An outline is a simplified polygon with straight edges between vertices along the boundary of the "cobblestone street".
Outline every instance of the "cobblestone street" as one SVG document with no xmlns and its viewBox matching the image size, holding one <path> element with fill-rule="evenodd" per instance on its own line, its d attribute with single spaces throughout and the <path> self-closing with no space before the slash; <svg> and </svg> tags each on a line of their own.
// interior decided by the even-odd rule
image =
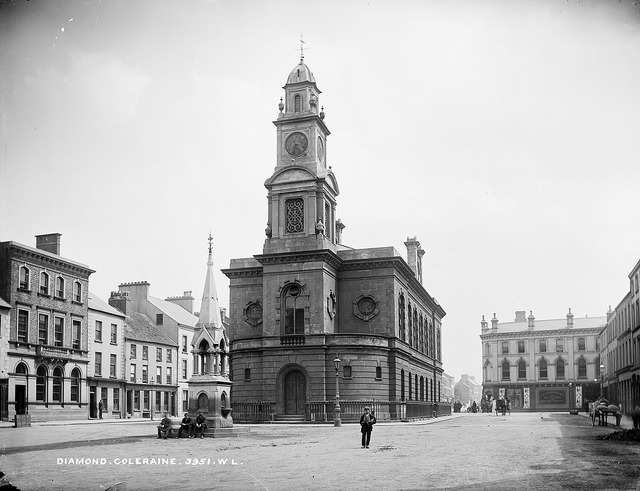
<svg viewBox="0 0 640 491">
<path fill-rule="evenodd" d="M 0 428 L 2 444 L 0 468 L 12 484 L 22 490 L 104 490 L 109 488 L 121 490 L 172 489 L 424 489 L 639 489 L 640 469 L 637 464 L 640 445 L 597 440 L 595 436 L 614 431 L 613 427 L 592 427 L 588 418 L 566 414 L 515 413 L 505 417 L 488 414 L 463 414 L 412 423 L 380 423 L 373 429 L 371 449 L 360 449 L 359 426 L 350 424 L 338 428 L 322 425 L 252 425 L 249 432 L 237 438 L 196 440 L 180 439 L 159 440 L 155 438 L 155 422 L 135 422 L 34 426 L 30 428 Z"/>
</svg>

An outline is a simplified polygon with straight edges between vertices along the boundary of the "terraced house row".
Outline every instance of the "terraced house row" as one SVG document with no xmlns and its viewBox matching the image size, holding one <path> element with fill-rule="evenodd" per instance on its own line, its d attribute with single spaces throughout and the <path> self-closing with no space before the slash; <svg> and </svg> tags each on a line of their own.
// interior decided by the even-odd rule
<svg viewBox="0 0 640 491">
<path fill-rule="evenodd" d="M 628 413 L 640 403 L 640 261 L 628 273 L 629 291 L 614 309 L 609 309 L 604 317 L 575 317 L 570 308 L 564 318 L 538 320 L 531 312 L 517 311 L 514 322 L 500 322 L 494 313 L 490 326 L 483 316 L 481 323 L 481 336 L 483 355 L 483 381 L 484 397 L 507 396 L 514 410 L 550 411 L 583 409 L 601 395 L 622 408 L 623 412 Z"/>
<path fill-rule="evenodd" d="M 186 409 L 188 402 L 188 380 L 192 374 L 190 342 L 198 319 L 193 313 L 193 298 L 190 292 L 163 300 L 150 295 L 150 285 L 146 282 L 122 283 L 106 302 L 89 291 L 89 278 L 94 271 L 85 265 L 60 256 L 60 233 L 36 236 L 36 247 L 13 242 L 0 242 L 0 406 L 0 418 L 5 421 L 13 419 L 15 415 L 27 415 L 34 420 L 141 417 L 150 419 L 157 412 L 167 411 L 175 415 Z"/>
</svg>

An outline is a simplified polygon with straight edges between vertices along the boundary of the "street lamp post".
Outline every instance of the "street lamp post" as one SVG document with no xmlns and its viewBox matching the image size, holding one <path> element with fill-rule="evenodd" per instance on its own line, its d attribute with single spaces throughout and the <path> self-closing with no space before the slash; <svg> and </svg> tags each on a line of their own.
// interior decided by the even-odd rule
<svg viewBox="0 0 640 491">
<path fill-rule="evenodd" d="M 605 368 L 603 364 L 601 364 L 599 368 L 600 368 L 600 393 L 601 397 L 604 397 L 603 388 L 603 380 L 604 368 Z"/>
<path fill-rule="evenodd" d="M 340 364 L 341 360 L 337 357 L 334 359 L 334 363 L 336 375 L 336 391 L 334 417 L 334 427 L 341 427 L 341 421 L 340 414 L 341 410 L 339 400 L 339 378 L 338 380 Z"/>
</svg>

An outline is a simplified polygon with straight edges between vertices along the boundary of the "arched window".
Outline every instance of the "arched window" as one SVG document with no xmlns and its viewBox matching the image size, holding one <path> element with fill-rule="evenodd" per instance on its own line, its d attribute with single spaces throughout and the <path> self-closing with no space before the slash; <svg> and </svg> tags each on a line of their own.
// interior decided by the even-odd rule
<svg viewBox="0 0 640 491">
<path fill-rule="evenodd" d="M 74 281 L 74 298 L 73 300 L 78 303 L 82 303 L 82 286 L 80 282 L 76 281 L 75 283 Z"/>
<path fill-rule="evenodd" d="M 399 331 L 401 340 L 405 341 L 405 302 L 404 293 L 400 292 L 398 303 L 399 321 Z"/>
<path fill-rule="evenodd" d="M 292 284 L 283 292 L 283 308 L 284 314 L 283 318 L 284 322 L 284 335 L 303 335 L 305 326 L 304 323 L 304 306 L 303 304 L 304 298 L 301 286 L 298 284 Z"/>
<path fill-rule="evenodd" d="M 62 402 L 62 398 L 63 374 L 61 367 L 56 367 L 53 372 L 52 400 L 56 402 Z"/>
<path fill-rule="evenodd" d="M 44 295 L 48 295 L 49 293 L 49 274 L 45 272 L 42 272 L 40 276 L 40 285 L 39 292 Z"/>
<path fill-rule="evenodd" d="M 80 372 L 78 368 L 74 368 L 71 373 L 71 390 L 70 397 L 71 401 L 80 403 Z"/>
<path fill-rule="evenodd" d="M 22 266 L 20 269 L 19 276 L 19 287 L 20 289 L 29 290 L 30 280 L 29 282 L 30 276 L 30 270 L 26 266 Z"/>
<path fill-rule="evenodd" d="M 501 369 L 502 374 L 501 375 L 501 380 L 510 380 L 510 367 L 509 362 L 506 360 L 502 362 Z"/>
<path fill-rule="evenodd" d="M 55 296 L 58 298 L 65 298 L 65 281 L 62 277 L 58 276 L 56 279 Z"/>
<path fill-rule="evenodd" d="M 294 111 L 297 112 L 301 112 L 301 97 L 300 95 L 296 95 L 294 98 Z"/>
<path fill-rule="evenodd" d="M 47 372 L 45 367 L 41 365 L 38 368 L 36 374 L 36 401 L 46 401 L 46 394 Z"/>
<path fill-rule="evenodd" d="M 526 363 L 525 361 L 521 359 L 518 364 L 518 379 L 526 379 L 527 377 L 527 370 Z"/>
<path fill-rule="evenodd" d="M 26 364 L 22 362 L 20 362 L 16 367 L 15 372 L 16 370 L 16 374 L 22 375 L 26 375 L 28 372 L 28 368 Z"/>
<path fill-rule="evenodd" d="M 411 304 L 409 301 L 407 312 L 408 310 L 408 342 L 411 347 L 413 341 L 412 336 L 412 324 L 413 326 L 412 319 L 412 309 Z"/>
<path fill-rule="evenodd" d="M 226 393 L 224 392 L 222 392 L 221 397 L 221 408 L 226 408 L 227 406 L 227 400 Z"/>
<path fill-rule="evenodd" d="M 543 358 L 542 358 L 539 363 L 539 378 L 542 379 L 547 379 L 548 377 L 548 366 L 547 361 Z"/>
<path fill-rule="evenodd" d="M 565 363 L 563 359 L 559 358 L 556 362 L 556 377 L 557 379 L 561 378 L 565 378 Z"/>
<path fill-rule="evenodd" d="M 413 346 L 416 350 L 418 347 L 418 321 L 417 308 L 414 308 L 413 311 L 413 344 L 414 342 Z"/>
<path fill-rule="evenodd" d="M 586 378 L 587 376 L 587 364 L 586 360 L 582 357 L 578 360 L 577 367 L 578 365 L 578 378 Z"/>
</svg>

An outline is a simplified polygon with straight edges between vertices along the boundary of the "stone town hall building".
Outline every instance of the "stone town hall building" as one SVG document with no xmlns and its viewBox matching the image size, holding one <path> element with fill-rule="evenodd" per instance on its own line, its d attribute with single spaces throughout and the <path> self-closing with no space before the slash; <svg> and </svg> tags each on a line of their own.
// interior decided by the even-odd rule
<svg viewBox="0 0 640 491">
<path fill-rule="evenodd" d="M 265 183 L 268 193 L 268 220 L 262 253 L 249 258 L 232 259 L 229 268 L 223 271 L 230 279 L 230 328 L 234 400 L 275 400 L 276 415 L 304 415 L 306 401 L 333 400 L 336 378 L 333 359 L 340 357 L 340 396 L 341 400 L 374 399 L 382 401 L 414 400 L 440 401 L 442 375 L 441 324 L 445 311 L 422 285 L 422 257 L 424 252 L 415 238 L 407 239 L 407 261 L 392 247 L 353 249 L 341 243 L 342 222 L 336 219 L 338 181 L 327 161 L 327 139 L 330 134 L 319 101 L 320 91 L 310 70 L 302 59 L 289 75 L 284 87 L 285 97 L 276 121 L 277 160 L 275 170 Z"/>
</svg>

